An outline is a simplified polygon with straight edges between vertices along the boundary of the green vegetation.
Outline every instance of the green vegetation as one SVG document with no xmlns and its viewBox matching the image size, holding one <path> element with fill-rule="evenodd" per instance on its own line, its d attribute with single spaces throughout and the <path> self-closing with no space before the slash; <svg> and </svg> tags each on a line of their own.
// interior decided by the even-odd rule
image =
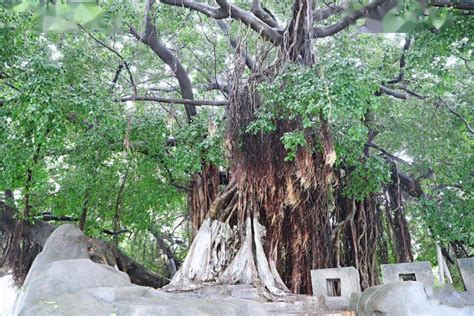
<svg viewBox="0 0 474 316">
<path fill-rule="evenodd" d="M 182 65 L 191 83 L 191 97 L 185 95 L 181 79 L 162 57 L 136 36 L 146 31 L 143 20 L 146 2 L 103 0 L 96 6 L 53 4 L 47 6 L 25 2 L 14 7 L 0 6 L 0 192 L 13 191 L 15 201 L 6 201 L 16 209 L 15 218 L 30 223 L 47 220 L 56 225 L 70 220 L 82 225 L 87 236 L 113 241 L 132 258 L 161 275 L 171 277 L 167 262 L 182 263 L 192 240 L 193 222 L 192 192 L 198 178 L 204 179 L 203 167 L 209 166 L 232 171 L 234 157 L 229 152 L 227 132 L 235 84 L 252 77 L 252 69 L 241 70 L 240 81 L 235 80 L 243 50 L 262 69 L 271 69 L 283 52 L 234 18 L 218 20 L 228 28 L 224 32 L 213 18 L 194 11 L 162 3 L 155 5 L 152 17 L 158 40 Z M 436 262 L 435 246 L 438 241 L 451 259 L 472 255 L 474 244 L 474 169 L 473 124 L 474 120 L 472 14 L 456 8 L 431 7 L 422 23 L 415 23 L 419 6 L 405 6 L 398 11 L 392 11 L 383 22 L 387 31 L 404 31 L 396 34 L 367 34 L 354 32 L 364 21 L 331 36 L 311 41 L 314 63 L 310 67 L 296 63 L 287 63 L 259 82 L 257 90 L 262 105 L 255 109 L 255 120 L 239 130 L 239 134 L 260 138 L 280 132 L 281 122 L 290 122 L 295 127 L 283 131 L 279 139 L 285 151 L 285 164 L 297 163 L 299 154 L 304 151 L 316 156 L 323 151 L 324 144 L 307 135 L 318 135 L 322 125 L 328 123 L 336 155 L 331 195 L 341 189 L 341 198 L 363 203 L 370 198 L 379 207 L 383 231 L 379 238 L 388 242 L 387 259 L 377 247 L 378 261 L 396 262 L 398 257 L 393 242 L 395 226 L 385 217 L 401 210 L 408 223 L 414 259 Z M 291 12 L 291 1 L 264 1 L 282 25 Z M 196 105 L 197 115 L 189 115 L 180 100 L 220 101 L 218 105 Z M 331 197 L 325 208 L 326 218 L 340 220 L 334 209 L 338 199 Z M 344 13 L 338 12 L 320 23 L 329 25 L 340 20 Z M 245 10 L 251 10 L 251 1 L 235 1 L 235 5 Z M 398 208 L 387 195 L 398 190 Z M 412 181 L 412 188 L 406 185 L 396 174 L 401 174 Z M 150 97 L 149 101 L 133 100 L 138 96 Z M 222 191 L 226 181 L 216 185 Z M 172 258 L 165 254 L 171 248 Z"/>
</svg>

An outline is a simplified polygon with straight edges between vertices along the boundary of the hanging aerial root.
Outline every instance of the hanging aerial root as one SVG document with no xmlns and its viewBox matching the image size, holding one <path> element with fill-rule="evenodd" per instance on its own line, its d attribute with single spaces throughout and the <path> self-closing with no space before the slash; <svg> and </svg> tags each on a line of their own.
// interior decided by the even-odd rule
<svg viewBox="0 0 474 316">
<path fill-rule="evenodd" d="M 216 219 L 218 215 L 229 203 L 232 199 L 237 189 L 237 185 L 235 183 L 233 184 L 229 184 L 225 191 L 217 197 L 216 198 L 211 205 L 211 206 L 209 210 L 209 217 L 212 219 Z"/>
</svg>

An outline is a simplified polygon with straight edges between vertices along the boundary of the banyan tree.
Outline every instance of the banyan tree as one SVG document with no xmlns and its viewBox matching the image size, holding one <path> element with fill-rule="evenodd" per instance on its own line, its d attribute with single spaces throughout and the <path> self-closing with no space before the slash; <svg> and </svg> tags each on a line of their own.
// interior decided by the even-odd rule
<svg viewBox="0 0 474 316">
<path fill-rule="evenodd" d="M 120 207 L 128 177 L 133 178 L 133 152 L 150 157 L 165 166 L 159 175 L 187 195 L 192 241 L 186 257 L 165 289 L 170 291 L 189 290 L 212 284 L 252 284 L 267 298 L 276 299 L 290 293 L 311 293 L 310 269 L 351 266 L 359 270 L 362 289 L 378 284 L 378 264 L 388 263 L 389 251 L 393 252 L 397 262 L 414 261 L 413 253 L 404 204 L 407 199 L 423 199 L 427 196 L 420 182 L 431 175 L 409 176 L 398 167 L 407 161 L 376 144 L 380 126 L 376 117 L 382 98 L 425 100 L 435 97 L 416 91 L 417 83 L 406 74 L 417 31 L 436 34 L 443 31 L 436 12 L 448 8 L 453 15 L 474 9 L 471 5 L 453 1 L 428 1 L 408 6 L 400 1 L 388 0 L 325 3 L 314 0 L 270 1 L 239 1 L 145 0 L 142 23 L 125 23 L 122 45 L 134 41 L 147 53 L 161 60 L 177 84 L 173 92 L 181 98 L 166 98 L 143 92 L 128 59 L 81 24 L 78 30 L 121 62 L 112 82 L 113 90 L 121 73 L 126 75 L 131 92 L 116 99 L 116 103 L 149 101 L 183 106 L 188 125 L 198 120 L 198 107 L 205 106 L 224 108 L 224 145 L 228 163 L 226 170 L 201 156 L 199 171 L 193 170 L 186 186 L 179 185 L 166 164 L 166 158 L 177 142 L 168 138 L 159 154 L 146 148 L 147 140 L 131 140 L 133 132 L 132 119 L 127 117 L 123 152 L 126 162 L 114 208 L 113 236 L 117 244 L 124 215 Z M 211 74 L 215 82 L 204 89 L 220 91 L 217 100 L 200 100 L 194 81 L 201 75 L 191 71 L 177 48 L 164 43 L 163 30 L 167 24 L 165 10 L 196 14 L 199 19 L 206 18 L 207 26 L 196 29 L 211 43 L 207 36 L 218 31 L 231 53 L 224 63 L 229 75 Z M 14 218 L 12 209 L 2 213 L 3 230 L 9 231 L 12 263 L 18 263 L 18 257 L 31 263 L 26 250 L 31 248 L 30 256 L 34 257 L 45 241 L 30 238 L 30 232 L 43 229 L 48 235 L 53 228 L 27 222 L 32 207 L 26 198 L 21 217 Z M 91 239 L 92 256 L 132 274 L 134 283 L 157 286 L 165 283 L 112 246 Z M 384 52 L 363 44 L 365 33 L 381 33 L 387 30 L 405 32 L 403 44 L 395 50 L 396 59 L 388 70 L 374 63 L 361 61 L 357 51 L 348 51 L 344 45 L 350 43 L 377 61 L 385 58 Z M 178 262 L 155 227 L 149 228 L 175 269 Z M 68 115 L 68 123 L 81 124 L 87 133 L 101 127 L 99 123 Z M 83 230 L 92 191 L 85 190 L 81 223 Z M 45 150 L 39 145 L 33 160 L 33 166 Z M 211 64 L 218 62 L 214 43 Z M 469 131 L 471 127 L 458 112 L 453 113 L 464 122 Z M 108 140 L 107 146 L 114 150 L 118 143 Z M 5 190 L 12 199 L 12 190 Z"/>
</svg>

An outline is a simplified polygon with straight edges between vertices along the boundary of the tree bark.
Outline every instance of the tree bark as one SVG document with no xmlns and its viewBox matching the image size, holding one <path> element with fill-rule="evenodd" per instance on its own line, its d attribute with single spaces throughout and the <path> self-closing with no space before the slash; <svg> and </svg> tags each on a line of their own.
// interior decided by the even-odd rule
<svg viewBox="0 0 474 316">
<path fill-rule="evenodd" d="M 89 194 L 87 190 L 84 197 L 84 199 L 83 204 L 80 221 L 79 228 L 83 231 L 85 230 L 85 226 L 87 217 L 89 201 Z"/>
<path fill-rule="evenodd" d="M 243 58 L 241 64 L 236 67 L 229 104 L 226 108 L 228 119 L 226 142 L 232 157 L 231 173 L 232 181 L 211 205 L 208 214 L 194 240 L 186 260 L 167 288 L 169 290 L 192 289 L 210 282 L 255 284 L 269 299 L 289 293 L 285 281 L 293 293 L 311 293 L 310 272 L 311 268 L 322 268 L 330 266 L 330 228 L 328 212 L 329 185 L 332 179 L 332 167 L 335 157 L 328 124 L 323 117 L 319 131 L 307 133 L 307 142 L 313 144 L 317 141 L 322 144 L 322 150 L 316 154 L 301 148 L 294 162 L 285 162 L 286 152 L 280 140 L 283 135 L 301 126 L 299 121 L 278 121 L 276 132 L 254 135 L 243 132 L 255 118 L 255 111 L 260 105 L 261 101 L 256 89 L 257 81 L 243 82 L 241 74 L 246 65 Z M 310 42 L 310 29 L 312 16 L 311 1 L 294 1 L 293 18 L 282 46 L 283 63 L 299 63 L 305 66 L 311 66 L 313 61 Z"/>
<path fill-rule="evenodd" d="M 191 192 L 189 196 L 189 208 L 192 230 L 192 239 L 196 236 L 199 229 L 205 219 L 213 201 L 217 198 L 219 183 L 220 182 L 218 169 L 215 165 L 203 163 L 201 172 L 193 175 L 191 186 Z"/>
<path fill-rule="evenodd" d="M 405 262 L 413 262 L 413 255 L 411 245 L 411 236 L 408 227 L 408 223 L 405 216 L 401 187 L 399 181 L 390 183 L 386 187 L 385 197 L 386 201 L 385 206 L 387 219 L 393 234 L 394 239 L 392 241 L 394 245 L 395 253 L 398 262 L 402 263 Z"/>
</svg>

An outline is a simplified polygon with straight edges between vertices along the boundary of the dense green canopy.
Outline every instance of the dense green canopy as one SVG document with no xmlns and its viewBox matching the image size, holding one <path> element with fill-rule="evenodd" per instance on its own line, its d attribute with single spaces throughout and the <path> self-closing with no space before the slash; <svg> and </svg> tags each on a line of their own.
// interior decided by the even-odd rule
<svg viewBox="0 0 474 316">
<path fill-rule="evenodd" d="M 144 31 L 145 2 L 103 0 L 97 6 L 73 6 L 59 3 L 30 10 L 24 5 L 0 7 L 0 191 L 13 191 L 18 220 L 75 220 L 83 224 L 86 234 L 98 238 L 115 240 L 126 253 L 152 270 L 167 274 L 162 259 L 169 245 L 178 264 L 183 260 L 191 239 L 189 205 L 190 183 L 203 164 L 212 164 L 226 170 L 230 163 L 225 140 L 226 111 L 234 71 L 242 50 L 249 61 L 268 67 L 278 56 L 279 50 L 246 25 L 234 19 L 216 20 L 202 13 L 168 4 L 179 1 L 162 1 L 154 7 L 153 17 L 158 37 L 184 68 L 191 82 L 191 97 L 185 95 L 173 69 L 146 44 L 135 38 Z M 398 183 L 405 210 L 416 258 L 436 262 L 435 243 L 458 245 L 470 255 L 473 245 L 473 119 L 473 12 L 450 7 L 432 7 L 424 26 L 410 27 L 409 22 L 418 8 L 407 8 L 383 20 L 387 31 L 404 31 L 400 33 L 359 33 L 363 20 L 330 37 L 317 38 L 312 42 L 315 62 L 309 69 L 292 64 L 279 73 L 275 80 L 259 86 L 263 101 L 255 120 L 243 133 L 271 133 L 279 120 L 301 120 L 301 127 L 281 137 L 288 161 L 294 160 L 300 149 L 319 145 L 306 143 L 305 132 L 319 126 L 320 112 L 328 120 L 336 150 L 336 166 L 349 174 L 343 193 L 347 197 L 360 201 L 374 193 L 382 202 L 394 168 L 421 186 L 411 193 Z M 264 1 L 277 20 L 284 26 L 292 1 Z M 345 14 L 339 11 L 319 22 L 322 27 L 339 21 Z M 198 101 L 196 116 L 190 117 L 183 105 L 193 98 Z M 233 3 L 243 10 L 251 10 L 252 2 L 243 0 Z M 389 261 L 396 261 L 395 249 L 389 249 Z M 370 159 L 360 159 L 363 150 L 371 151 Z M 242 76 L 251 77 L 251 70 L 246 69 Z"/>
</svg>

